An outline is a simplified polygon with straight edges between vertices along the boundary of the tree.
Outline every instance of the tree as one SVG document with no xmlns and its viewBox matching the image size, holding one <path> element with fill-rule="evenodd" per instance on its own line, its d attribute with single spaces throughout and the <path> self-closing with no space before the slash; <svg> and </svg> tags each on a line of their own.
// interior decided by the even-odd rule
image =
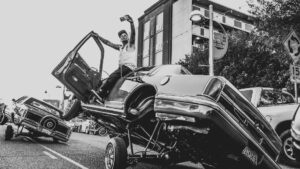
<svg viewBox="0 0 300 169">
<path fill-rule="evenodd" d="M 223 76 L 226 78 L 238 88 L 242 88 L 258 86 L 279 88 L 288 87 L 290 90 L 290 84 L 287 83 L 289 76 L 288 72 L 289 68 L 290 59 L 283 58 L 281 54 L 275 52 L 273 48 L 272 41 L 274 41 L 267 36 L 258 36 L 254 33 L 250 34 L 239 31 L 229 33 L 229 47 L 225 56 L 220 60 L 214 61 L 214 71 L 215 75 Z M 187 57 L 179 62 L 179 63 L 195 74 L 208 74 L 208 68 L 198 67 L 199 64 L 207 63 L 208 58 L 208 54 L 207 50 L 204 52 L 195 51 L 191 56 L 185 56 Z"/>
<path fill-rule="evenodd" d="M 297 32 L 300 32 L 300 0 L 261 0 L 257 3 L 249 2 L 251 8 L 251 12 L 255 17 L 254 23 L 256 28 L 255 31 L 249 34 L 241 31 L 231 32 L 229 35 L 229 47 L 227 52 L 223 59 L 215 61 L 214 68 L 215 75 L 220 75 L 225 77 L 234 84 L 237 88 L 241 88 L 258 86 L 280 88 L 287 88 L 289 92 L 293 92 L 293 85 L 289 79 L 289 65 L 293 62 L 292 60 L 285 50 L 282 42 L 292 28 Z M 195 63 L 199 62 L 196 56 L 207 59 L 207 51 L 205 52 L 196 52 L 182 60 L 179 63 L 187 67 L 193 73 L 197 73 L 204 74 L 203 68 L 197 68 Z"/>
</svg>

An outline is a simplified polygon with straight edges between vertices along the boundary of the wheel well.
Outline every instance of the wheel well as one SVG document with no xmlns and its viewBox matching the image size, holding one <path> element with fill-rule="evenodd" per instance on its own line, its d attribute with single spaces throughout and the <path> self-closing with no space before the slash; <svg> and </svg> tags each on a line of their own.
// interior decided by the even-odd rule
<svg viewBox="0 0 300 169">
<path fill-rule="evenodd" d="M 128 108 L 133 106 L 134 107 L 133 105 L 138 104 L 139 101 L 141 101 L 146 98 L 150 96 L 155 96 L 156 92 L 156 90 L 153 86 L 148 84 L 145 84 L 136 89 L 131 94 L 126 100 L 125 106 L 125 110 L 129 109 Z"/>
<path fill-rule="evenodd" d="M 276 133 L 279 135 L 287 129 L 291 128 L 291 121 L 286 121 L 282 122 L 278 125 L 277 126 L 275 129 Z"/>
</svg>

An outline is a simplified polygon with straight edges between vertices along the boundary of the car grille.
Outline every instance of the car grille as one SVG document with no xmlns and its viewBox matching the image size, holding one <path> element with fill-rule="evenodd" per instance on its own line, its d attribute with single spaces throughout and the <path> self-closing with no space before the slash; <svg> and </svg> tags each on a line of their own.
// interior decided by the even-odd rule
<svg viewBox="0 0 300 169">
<path fill-rule="evenodd" d="M 38 122 L 41 122 L 39 121 L 43 118 L 42 117 L 36 114 L 29 112 L 28 111 L 25 117 L 31 120 Z"/>
<path fill-rule="evenodd" d="M 68 132 L 68 128 L 59 124 L 59 125 L 56 126 L 55 130 L 64 134 L 67 134 Z"/>
</svg>

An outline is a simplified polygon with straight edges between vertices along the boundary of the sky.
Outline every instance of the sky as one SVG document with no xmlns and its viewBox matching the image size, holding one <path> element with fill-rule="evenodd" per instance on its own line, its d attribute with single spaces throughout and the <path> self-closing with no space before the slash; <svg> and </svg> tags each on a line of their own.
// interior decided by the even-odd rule
<svg viewBox="0 0 300 169">
<path fill-rule="evenodd" d="M 157 0 L 91 0 L 25 0 L 4 0 L 0 2 L 0 75 L 1 79 L 0 88 L 0 98 L 7 99 L 17 98 L 24 95 L 28 95 L 40 98 L 59 98 L 63 89 L 55 86 L 63 86 L 51 74 L 52 70 L 75 45 L 88 33 L 93 30 L 105 38 L 113 42 L 119 43 L 117 32 L 122 29 L 130 30 L 128 22 L 120 22 L 120 17 L 126 14 L 131 15 L 135 22 L 135 27 L 139 26 L 137 20 L 147 8 L 154 4 Z M 118 52 L 108 47 L 105 47 L 105 53 L 104 70 L 110 73 L 117 68 L 118 62 Z M 243 10 L 245 6 L 244 0 L 214 0 L 214 1 L 231 7 L 233 3 L 236 10 L 241 5 Z"/>
</svg>

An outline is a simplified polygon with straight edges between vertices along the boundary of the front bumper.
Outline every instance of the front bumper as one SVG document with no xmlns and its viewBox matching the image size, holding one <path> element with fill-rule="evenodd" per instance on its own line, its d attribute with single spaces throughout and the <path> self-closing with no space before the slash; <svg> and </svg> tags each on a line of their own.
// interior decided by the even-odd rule
<svg viewBox="0 0 300 169">
<path fill-rule="evenodd" d="M 50 130 L 44 127 L 39 123 L 29 119 L 25 118 L 20 121 L 20 125 L 25 127 L 26 128 L 33 130 L 43 135 L 49 136 L 65 142 L 68 141 L 71 133 L 71 132 L 70 128 L 66 134 L 58 131 L 54 129 L 55 130 Z"/>
</svg>

